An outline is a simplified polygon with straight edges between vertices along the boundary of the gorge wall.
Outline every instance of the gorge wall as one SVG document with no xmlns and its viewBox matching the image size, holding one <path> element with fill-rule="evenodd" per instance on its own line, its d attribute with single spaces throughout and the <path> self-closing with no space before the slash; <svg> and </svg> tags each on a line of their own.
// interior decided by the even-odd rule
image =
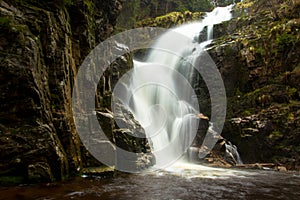
<svg viewBox="0 0 300 200">
<path fill-rule="evenodd" d="M 219 68 L 222 75 L 227 92 L 228 100 L 227 119 L 222 135 L 238 146 L 243 161 L 247 163 L 262 162 L 272 162 L 278 164 L 284 164 L 288 169 L 299 170 L 300 160 L 300 154 L 299 125 L 300 121 L 299 108 L 300 104 L 299 91 L 299 56 L 300 50 L 299 46 L 300 40 L 299 31 L 300 13 L 299 15 L 300 1 L 244 1 L 236 6 L 234 12 L 237 17 L 230 21 L 215 27 L 215 40 L 210 48 L 209 52 Z"/>
<path fill-rule="evenodd" d="M 100 165 L 83 147 L 75 129 L 72 112 L 72 88 L 77 71 L 83 60 L 97 44 L 111 35 L 114 30 L 116 19 L 122 7 L 123 0 L 48 0 L 46 4 L 43 0 L 0 0 L 0 91 L 1 95 L 0 114 L 0 182 L 10 181 L 21 182 L 62 180 L 70 175 L 80 173 L 81 168 Z M 228 107 L 227 118 L 222 135 L 237 145 L 244 162 L 273 162 L 286 165 L 290 169 L 299 169 L 300 161 L 300 112 L 300 91 L 299 40 L 300 18 L 299 14 L 300 6 L 299 0 L 289 0 L 255 1 L 245 0 L 235 7 L 235 19 L 215 26 L 214 40 L 208 51 L 218 66 L 223 77 L 228 97 Z M 131 51 L 127 53 L 111 65 L 100 81 L 97 99 L 97 112 L 100 124 L 104 126 L 111 141 L 133 152 L 149 152 L 149 144 L 144 140 L 139 140 L 125 136 L 128 131 L 137 134 L 144 134 L 143 128 L 131 117 L 127 131 L 120 128 L 114 123 L 114 117 L 123 120 L 120 113 L 111 113 L 110 108 L 111 91 L 116 81 L 129 69 L 133 67 Z M 165 28 L 191 20 L 202 18 L 202 13 L 181 12 L 159 17 L 160 21 L 146 20 L 140 22 L 139 26 L 165 26 Z M 121 106 L 123 113 L 131 114 Z M 207 124 L 203 129 L 207 130 Z M 136 131 L 134 127 L 140 127 Z M 119 51 L 117 46 L 114 50 Z M 220 140 L 219 144 L 225 143 Z M 206 115 L 210 114 L 208 109 Z"/>
<path fill-rule="evenodd" d="M 83 167 L 98 164 L 87 152 L 81 144 L 75 128 L 72 112 L 72 88 L 77 71 L 83 60 L 97 44 L 109 37 L 113 31 L 117 17 L 122 7 L 122 1 L 116 0 L 109 1 L 105 0 L 50 0 L 46 2 L 41 0 L 1 0 L 0 5 L 0 78 L 1 82 L 0 89 L 1 96 L 0 131 L 0 182 L 49 181 L 64 179 L 70 175 L 79 173 Z M 124 73 L 133 66 L 130 52 L 114 63 L 107 71 L 100 82 L 97 104 L 103 109 L 110 108 L 105 101 L 111 94 L 111 88 L 109 82 L 115 82 Z M 118 128 L 113 123 L 107 125 L 109 131 L 117 132 Z M 146 149 L 145 141 L 141 141 Z M 142 127 L 140 132 L 144 133 Z M 117 46 L 114 51 L 118 51 Z"/>
</svg>

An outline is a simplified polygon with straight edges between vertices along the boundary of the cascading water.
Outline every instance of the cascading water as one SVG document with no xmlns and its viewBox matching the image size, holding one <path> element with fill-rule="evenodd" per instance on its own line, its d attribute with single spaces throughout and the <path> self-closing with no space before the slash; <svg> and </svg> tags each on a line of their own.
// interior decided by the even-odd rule
<svg viewBox="0 0 300 200">
<path fill-rule="evenodd" d="M 223 8 L 225 7 L 219 7 L 215 8 L 212 12 L 208 13 L 207 12 L 207 17 L 201 22 L 207 26 L 207 40 L 209 40 L 213 39 L 213 30 L 214 24 L 218 24 L 224 21 L 227 21 L 231 19 L 232 17 L 231 10 L 233 5 L 230 5 L 230 6 Z"/>
<path fill-rule="evenodd" d="M 172 161 L 176 161 L 187 149 L 193 139 L 190 133 L 196 133 L 198 128 L 196 117 L 198 110 L 198 103 L 197 99 L 191 101 L 190 97 L 195 96 L 194 91 L 187 90 L 190 80 L 187 80 L 193 72 L 193 68 L 189 67 L 179 71 L 182 75 L 178 74 L 178 69 L 182 67 L 182 57 L 186 61 L 193 65 L 196 59 L 213 38 L 213 25 L 226 21 L 231 19 L 231 12 L 233 5 L 225 7 L 217 7 L 200 22 L 184 25 L 169 31 L 162 35 L 152 47 L 152 49 L 144 62 L 134 61 L 135 70 L 133 79 L 130 87 L 135 89 L 135 91 L 131 91 L 133 95 L 130 107 L 135 117 L 145 129 L 147 137 L 150 138 L 152 145 L 152 151 L 156 158 L 156 165 L 160 168 L 165 167 L 166 163 L 170 164 Z M 207 26 L 207 41 L 198 44 L 199 33 Z M 151 84 L 144 85 L 143 83 L 150 78 L 153 79 Z M 147 72 L 138 69 L 145 68 Z M 178 40 L 179 34 L 183 36 Z"/>
<path fill-rule="evenodd" d="M 225 142 L 226 151 L 226 155 L 230 157 L 234 162 L 238 164 L 242 164 L 243 163 L 241 159 L 239 154 L 238 153 L 237 148 L 236 146 L 231 144 L 231 142 L 227 142 L 226 144 Z"/>
</svg>

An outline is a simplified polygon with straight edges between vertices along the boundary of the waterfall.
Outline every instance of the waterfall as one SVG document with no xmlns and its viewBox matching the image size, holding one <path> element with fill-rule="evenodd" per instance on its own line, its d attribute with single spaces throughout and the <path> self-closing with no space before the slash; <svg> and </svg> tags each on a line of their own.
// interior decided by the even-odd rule
<svg viewBox="0 0 300 200">
<path fill-rule="evenodd" d="M 226 152 L 226 156 L 233 160 L 234 163 L 239 164 L 243 164 L 243 163 L 237 150 L 237 147 L 236 146 L 231 144 L 231 142 L 227 141 L 229 142 L 225 143 L 226 150 L 225 154 Z"/>
<path fill-rule="evenodd" d="M 213 25 L 231 19 L 231 10 L 233 5 L 225 7 L 219 7 L 208 13 L 202 21 L 184 25 L 168 31 L 157 39 L 144 62 L 134 61 L 134 77 L 131 83 L 132 93 L 132 100 L 130 108 L 135 117 L 145 129 L 146 134 L 151 143 L 152 152 L 155 155 L 157 168 L 162 168 L 180 158 L 190 145 L 197 131 L 198 125 L 198 100 L 191 98 L 196 96 L 189 83 L 191 82 L 190 78 L 193 71 L 191 65 L 182 69 L 182 59 L 189 63 L 194 64 L 196 59 L 213 37 Z M 198 43 L 199 34 L 206 26 L 208 33 L 206 42 Z M 182 35 L 179 40 L 177 35 Z M 143 83 L 148 82 L 148 84 Z"/>
<path fill-rule="evenodd" d="M 215 8 L 212 12 L 208 13 L 207 12 L 207 16 L 203 21 L 203 22 L 207 27 L 207 40 L 209 40 L 213 39 L 213 30 L 214 24 L 218 24 L 222 22 L 230 20 L 232 17 L 231 10 L 233 6 L 234 5 L 229 5 L 231 6 L 223 7 L 219 7 Z"/>
</svg>

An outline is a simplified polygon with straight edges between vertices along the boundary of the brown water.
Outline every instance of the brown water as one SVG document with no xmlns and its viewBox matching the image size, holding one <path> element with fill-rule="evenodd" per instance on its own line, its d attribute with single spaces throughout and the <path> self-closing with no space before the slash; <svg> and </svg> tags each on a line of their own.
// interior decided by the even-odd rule
<svg viewBox="0 0 300 200">
<path fill-rule="evenodd" d="M 183 200 L 194 199 L 291 199 L 300 199 L 300 175 L 295 173 L 283 173 L 271 171 L 251 170 L 239 170 L 212 168 L 188 164 L 178 164 L 174 166 L 163 171 L 151 172 L 140 174 L 120 174 L 114 178 L 86 177 L 79 177 L 72 180 L 61 182 L 48 184 L 34 185 L 28 185 L 13 187 L 4 187 L 0 188 L 0 199 L 61 199 L 87 199 L 116 200 L 120 199 L 145 200 L 154 200 L 159 199 L 174 200 L 185 199 Z"/>
</svg>

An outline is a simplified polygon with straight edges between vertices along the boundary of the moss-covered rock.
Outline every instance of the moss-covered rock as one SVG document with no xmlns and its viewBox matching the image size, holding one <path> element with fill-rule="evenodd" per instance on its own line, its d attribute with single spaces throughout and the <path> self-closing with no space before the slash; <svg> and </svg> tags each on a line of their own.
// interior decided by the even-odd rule
<svg viewBox="0 0 300 200">
<path fill-rule="evenodd" d="M 223 77 L 228 97 L 228 106 L 227 119 L 222 135 L 238 146 L 243 160 L 247 162 L 275 162 L 288 165 L 288 169 L 295 169 L 300 162 L 299 145 L 299 127 L 298 106 L 300 101 L 299 94 L 299 86 L 298 75 L 300 47 L 299 22 L 300 16 L 294 10 L 298 10 L 300 3 L 297 1 L 270 1 L 268 4 L 265 0 L 259 3 L 255 1 L 244 1 L 235 7 L 236 17 L 229 22 L 216 27 L 219 35 L 225 34 L 214 41 L 212 46 L 209 48 L 209 52 L 218 66 Z"/>
<path fill-rule="evenodd" d="M 148 18 L 137 22 L 136 26 L 139 27 L 158 27 L 169 28 L 173 27 L 177 25 L 181 25 L 181 24 L 198 20 L 202 19 L 204 17 L 205 13 L 201 12 L 195 12 L 186 11 L 182 12 L 172 12 L 165 15 L 154 18 Z"/>
</svg>

